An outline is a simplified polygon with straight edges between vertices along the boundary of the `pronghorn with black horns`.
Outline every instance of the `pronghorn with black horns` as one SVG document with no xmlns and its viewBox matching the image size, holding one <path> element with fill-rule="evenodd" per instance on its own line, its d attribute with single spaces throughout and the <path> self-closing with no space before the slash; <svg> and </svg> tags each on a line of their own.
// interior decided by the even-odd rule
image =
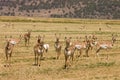
<svg viewBox="0 0 120 80">
<path fill-rule="evenodd" d="M 60 39 L 61 34 L 60 33 L 58 37 L 56 33 L 55 35 L 56 41 L 55 40 L 54 46 L 57 53 L 57 55 L 56 59 L 59 59 L 59 57 L 61 54 L 62 44 L 61 44 L 59 39 Z"/>
<path fill-rule="evenodd" d="M 72 61 L 73 61 L 75 49 L 75 45 L 71 42 L 71 37 L 67 38 L 66 36 L 65 39 L 66 45 L 64 50 L 65 62 L 65 68 L 69 67 L 71 64 L 70 63 L 70 59 L 72 59 Z"/>
<path fill-rule="evenodd" d="M 116 43 L 116 38 L 113 34 L 112 36 L 112 40 L 110 41 L 104 41 L 100 43 L 98 43 L 98 47 L 99 47 L 96 52 L 96 56 L 99 57 L 99 54 L 100 50 L 104 49 L 107 50 L 113 48 L 115 41 Z M 108 55 L 107 53 L 107 57 L 108 59 Z"/>
</svg>

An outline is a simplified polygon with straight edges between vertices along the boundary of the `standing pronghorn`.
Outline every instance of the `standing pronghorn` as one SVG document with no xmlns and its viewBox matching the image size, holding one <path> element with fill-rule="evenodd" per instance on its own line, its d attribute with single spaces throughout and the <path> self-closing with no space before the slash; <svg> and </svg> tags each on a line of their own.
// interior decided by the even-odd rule
<svg viewBox="0 0 120 80">
<path fill-rule="evenodd" d="M 30 30 L 25 34 L 24 35 L 25 45 L 26 47 L 28 43 L 28 47 L 29 45 L 31 34 L 31 30 Z"/>
<path fill-rule="evenodd" d="M 99 56 L 99 51 L 103 49 L 105 49 L 105 50 L 113 48 L 114 44 L 116 40 L 116 37 L 114 36 L 112 36 L 112 41 L 107 41 L 100 43 L 98 43 L 99 48 L 98 48 L 96 52 L 96 56 L 100 57 Z M 107 57 L 108 59 L 108 54 Z"/>
<path fill-rule="evenodd" d="M 81 42 L 79 41 L 78 41 L 74 43 L 75 45 L 75 49 L 80 52 L 79 53 L 78 57 L 80 57 L 81 53 L 82 55 L 82 50 L 85 49 L 86 58 L 87 57 L 89 57 L 88 53 L 90 49 L 91 45 L 91 43 L 88 37 L 86 36 L 85 35 L 85 40 Z"/>
<path fill-rule="evenodd" d="M 5 52 L 7 64 L 8 62 L 10 66 L 10 63 L 13 50 L 15 44 L 18 44 L 21 40 L 22 37 L 20 35 L 20 39 L 11 39 L 13 38 L 7 39 L 7 43 L 5 47 Z"/>
<path fill-rule="evenodd" d="M 56 42 L 55 40 L 54 46 L 57 53 L 57 55 L 56 59 L 59 59 L 59 57 L 61 53 L 62 46 L 59 40 L 60 36 L 60 33 L 58 38 L 56 34 L 55 33 Z"/>
<path fill-rule="evenodd" d="M 14 44 L 11 44 L 8 40 L 7 43 L 5 47 L 5 50 L 6 60 L 9 65 L 6 66 L 9 66 L 10 64 L 11 58 L 14 46 Z"/>
<path fill-rule="evenodd" d="M 72 45 L 71 38 L 72 37 L 68 38 L 65 37 L 66 42 L 66 46 L 64 50 L 65 62 L 65 68 L 69 67 L 70 65 L 70 60 L 71 58 L 73 62 L 74 53 L 75 51 L 75 47 L 73 43 Z"/>
<path fill-rule="evenodd" d="M 38 43 L 34 46 L 34 50 L 35 60 L 35 65 L 39 65 L 40 67 L 41 63 L 41 59 L 43 56 L 44 51 L 43 44 L 44 43 Z M 39 59 L 39 57 L 40 57 L 40 58 Z M 40 61 L 39 62 L 39 60 L 40 60 Z"/>
<path fill-rule="evenodd" d="M 34 49 L 35 61 L 35 65 L 39 65 L 40 67 L 41 63 L 41 60 L 43 56 L 44 51 L 44 47 L 43 44 L 44 46 L 43 37 L 39 36 L 38 37 L 37 44 L 35 45 L 33 49 Z M 40 58 L 39 59 L 39 57 L 40 57 Z M 40 61 L 39 62 L 39 60 L 40 60 Z"/>
<path fill-rule="evenodd" d="M 46 53 L 47 53 L 49 48 L 49 44 L 44 43 L 45 34 L 44 36 L 43 34 L 43 37 L 39 35 L 38 38 L 37 42 L 40 44 L 42 43 L 43 45 L 43 47 Z"/>
</svg>

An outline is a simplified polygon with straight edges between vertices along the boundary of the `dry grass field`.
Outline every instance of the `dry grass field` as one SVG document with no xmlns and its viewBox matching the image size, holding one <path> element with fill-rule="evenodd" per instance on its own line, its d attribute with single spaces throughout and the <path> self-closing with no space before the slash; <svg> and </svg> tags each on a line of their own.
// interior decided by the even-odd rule
<svg viewBox="0 0 120 80">
<path fill-rule="evenodd" d="M 0 26 L 0 80 L 120 80 L 120 29 L 120 21 L 118 20 L 113 20 L 115 21 L 109 20 L 89 20 L 69 19 L 39 19 L 42 21 L 35 22 L 23 21 L 19 22 L 15 21 L 11 22 L 5 22 L 10 19 L 12 19 L 8 17 L 3 22 L 1 19 Z M 113 33 L 117 35 L 117 41 L 114 46 L 112 50 L 111 48 L 108 52 L 104 50 L 100 51 L 100 58 L 95 58 L 95 50 L 89 52 L 90 57 L 84 57 L 85 53 L 84 50 L 82 55 L 79 59 L 75 57 L 70 68 L 68 69 L 64 69 L 64 57 L 63 52 L 65 44 L 64 42 L 64 38 L 65 36 L 69 37 L 71 36 L 73 41 L 78 37 L 82 37 L 81 41 L 82 40 L 83 40 L 85 35 L 94 34 L 98 37 L 98 40 L 110 40 L 111 38 L 111 34 Z M 22 40 L 19 44 L 15 45 L 12 56 L 11 66 L 9 67 L 4 67 L 5 63 L 6 64 L 5 60 L 5 56 L 4 49 L 6 43 L 6 39 L 5 36 L 9 37 L 11 36 L 14 38 L 18 38 L 20 34 L 24 35 L 27 31 L 28 30 L 32 30 L 30 43 L 29 47 L 25 47 L 24 44 L 24 39 L 22 39 Z M 46 59 L 42 60 L 41 65 L 40 67 L 32 65 L 34 64 L 34 56 L 33 47 L 37 40 L 37 36 L 39 35 L 45 35 L 45 43 L 48 43 L 50 46 L 48 53 L 44 54 L 45 58 Z M 62 49 L 62 53 L 59 60 L 55 60 L 56 54 L 54 47 L 55 37 L 54 33 L 59 34 L 61 34 L 60 40 L 61 40 L 63 45 Z M 107 27 L 105 23 L 109 22 L 109 27 Z M 107 61 L 106 59 L 106 55 L 107 53 L 109 57 Z M 4 17 L 0 18 L 4 20 Z M 85 28 L 81 27 L 85 25 Z M 99 31 L 99 28 L 101 28 L 101 31 Z M 39 18 L 35 19 L 38 20 L 38 19 Z"/>
</svg>

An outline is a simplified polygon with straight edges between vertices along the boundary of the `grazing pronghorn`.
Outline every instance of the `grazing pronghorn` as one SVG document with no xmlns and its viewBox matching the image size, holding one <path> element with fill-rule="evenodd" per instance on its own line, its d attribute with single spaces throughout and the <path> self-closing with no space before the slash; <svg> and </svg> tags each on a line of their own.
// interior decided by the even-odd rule
<svg viewBox="0 0 120 80">
<path fill-rule="evenodd" d="M 75 49 L 74 43 L 73 45 L 71 41 L 71 37 L 69 38 L 65 37 L 66 42 L 66 46 L 64 50 L 65 62 L 65 68 L 69 67 L 70 65 L 70 60 L 71 58 L 73 62 L 73 60 L 74 55 Z"/>
<path fill-rule="evenodd" d="M 61 54 L 62 45 L 61 44 L 59 40 L 60 36 L 60 33 L 58 38 L 56 34 L 55 33 L 56 42 L 55 40 L 54 46 L 57 53 L 57 57 L 55 58 L 59 59 L 59 57 Z"/>
<path fill-rule="evenodd" d="M 20 35 L 20 39 L 13 39 L 11 38 L 6 40 L 7 42 L 6 46 L 5 47 L 5 52 L 7 64 L 8 62 L 10 66 L 11 55 L 12 56 L 13 49 L 16 43 L 17 45 L 21 40 L 22 37 Z"/>
<path fill-rule="evenodd" d="M 98 47 L 99 47 L 96 52 L 96 56 L 100 57 L 99 56 L 99 51 L 103 49 L 107 50 L 113 48 L 114 44 L 116 40 L 116 39 L 113 35 L 112 37 L 112 41 L 107 41 L 100 43 L 98 43 Z M 107 56 L 108 58 L 108 55 Z"/>
<path fill-rule="evenodd" d="M 31 34 L 31 30 L 30 30 L 25 34 L 24 34 L 25 46 L 27 46 L 27 43 L 29 45 Z"/>
</svg>

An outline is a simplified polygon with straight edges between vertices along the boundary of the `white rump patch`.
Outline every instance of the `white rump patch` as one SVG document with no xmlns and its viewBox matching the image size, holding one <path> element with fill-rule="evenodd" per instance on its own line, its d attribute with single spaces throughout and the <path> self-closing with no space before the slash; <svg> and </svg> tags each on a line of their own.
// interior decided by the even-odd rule
<svg viewBox="0 0 120 80">
<path fill-rule="evenodd" d="M 42 46 L 46 49 L 49 49 L 49 44 L 45 44 Z"/>
<path fill-rule="evenodd" d="M 14 45 L 16 44 L 16 41 L 11 40 L 10 43 Z"/>
</svg>

